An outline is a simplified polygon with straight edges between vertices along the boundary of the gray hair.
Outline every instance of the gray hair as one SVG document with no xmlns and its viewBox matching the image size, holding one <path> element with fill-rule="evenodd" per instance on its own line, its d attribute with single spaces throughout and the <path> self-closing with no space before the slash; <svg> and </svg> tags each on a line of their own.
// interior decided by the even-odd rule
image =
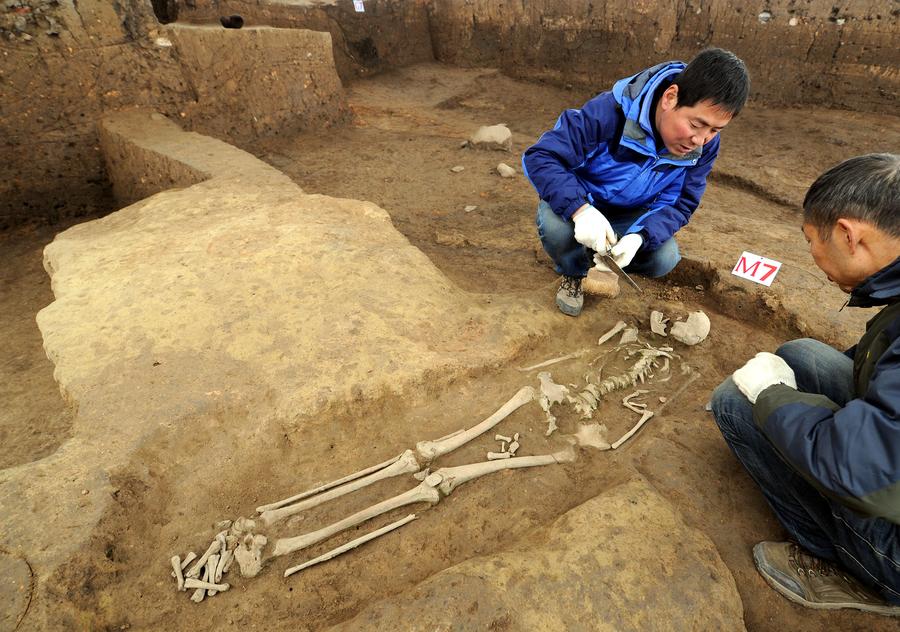
<svg viewBox="0 0 900 632">
<path fill-rule="evenodd" d="M 809 189 L 803 203 L 803 221 L 818 229 L 820 238 L 827 239 L 837 221 L 843 218 L 851 218 L 868 222 L 891 236 L 900 238 L 900 155 L 883 153 L 853 157 L 838 164 L 819 176 Z"/>
</svg>

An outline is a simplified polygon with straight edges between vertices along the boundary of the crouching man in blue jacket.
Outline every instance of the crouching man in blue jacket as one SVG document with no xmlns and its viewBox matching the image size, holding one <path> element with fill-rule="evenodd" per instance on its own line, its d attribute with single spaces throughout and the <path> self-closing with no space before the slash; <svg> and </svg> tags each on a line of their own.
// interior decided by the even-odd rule
<svg viewBox="0 0 900 632">
<path fill-rule="evenodd" d="M 874 154 L 848 159 L 817 178 L 805 197 L 802 228 L 817 266 L 850 297 L 849 306 L 885 306 L 869 323 L 859 343 L 845 354 L 813 339 L 800 339 L 783 344 L 775 353 L 759 353 L 716 389 L 711 402 L 715 420 L 730 447 L 760 488 L 793 542 L 765 542 L 755 545 L 753 555 L 758 570 L 774 589 L 793 602 L 820 609 L 851 608 L 900 617 L 900 155 Z"/>
<path fill-rule="evenodd" d="M 708 48 L 686 65 L 681 62 L 662 63 L 615 83 L 612 90 L 592 98 L 580 109 L 566 110 L 551 129 L 523 154 L 523 169 L 540 196 L 537 217 L 538 232 L 543 245 L 563 279 L 555 300 L 561 312 L 576 317 L 584 306 L 581 283 L 591 266 L 594 253 L 610 254 L 622 269 L 652 277 L 661 277 L 675 267 L 680 257 L 673 235 L 688 222 L 699 203 L 719 147 L 718 132 L 742 109 L 748 96 L 749 80 L 744 63 L 729 51 Z"/>
</svg>

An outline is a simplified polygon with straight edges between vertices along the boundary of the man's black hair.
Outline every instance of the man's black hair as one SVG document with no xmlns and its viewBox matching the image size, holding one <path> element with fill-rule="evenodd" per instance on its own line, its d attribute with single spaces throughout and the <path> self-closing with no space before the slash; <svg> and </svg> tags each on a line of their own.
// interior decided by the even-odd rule
<svg viewBox="0 0 900 632">
<path fill-rule="evenodd" d="M 730 51 L 717 48 L 710 48 L 700 52 L 672 82 L 678 86 L 677 107 L 689 107 L 706 100 L 735 116 L 739 113 L 745 104 L 749 93 L 750 80 L 744 62 Z"/>
<path fill-rule="evenodd" d="M 900 238 L 900 155 L 883 153 L 854 157 L 840 163 L 819 176 L 809 189 L 803 202 L 804 222 L 817 228 L 821 239 L 826 241 L 838 219 L 849 218 L 865 221 L 893 237 Z"/>
</svg>

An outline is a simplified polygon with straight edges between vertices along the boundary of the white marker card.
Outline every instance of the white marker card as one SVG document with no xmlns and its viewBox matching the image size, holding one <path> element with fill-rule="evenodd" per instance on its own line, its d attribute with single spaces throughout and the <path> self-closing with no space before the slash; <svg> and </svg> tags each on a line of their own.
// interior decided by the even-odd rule
<svg viewBox="0 0 900 632">
<path fill-rule="evenodd" d="M 364 5 L 364 1 L 362 0 L 353 0 L 353 5 L 356 12 L 364 12 L 365 10 Z"/>
<path fill-rule="evenodd" d="M 732 271 L 734 275 L 766 286 L 770 286 L 783 263 L 744 251 Z"/>
</svg>

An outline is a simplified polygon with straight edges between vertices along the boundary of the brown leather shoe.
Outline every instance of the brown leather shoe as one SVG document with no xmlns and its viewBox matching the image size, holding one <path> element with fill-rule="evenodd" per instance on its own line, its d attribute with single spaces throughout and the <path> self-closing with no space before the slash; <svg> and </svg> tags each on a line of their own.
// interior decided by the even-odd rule
<svg viewBox="0 0 900 632">
<path fill-rule="evenodd" d="M 753 556 L 757 569 L 772 588 L 792 602 L 816 609 L 831 609 L 850 608 L 890 616 L 900 616 L 900 606 L 890 606 L 870 589 L 832 563 L 812 556 L 795 543 L 787 542 L 761 542 L 754 547 Z"/>
</svg>

